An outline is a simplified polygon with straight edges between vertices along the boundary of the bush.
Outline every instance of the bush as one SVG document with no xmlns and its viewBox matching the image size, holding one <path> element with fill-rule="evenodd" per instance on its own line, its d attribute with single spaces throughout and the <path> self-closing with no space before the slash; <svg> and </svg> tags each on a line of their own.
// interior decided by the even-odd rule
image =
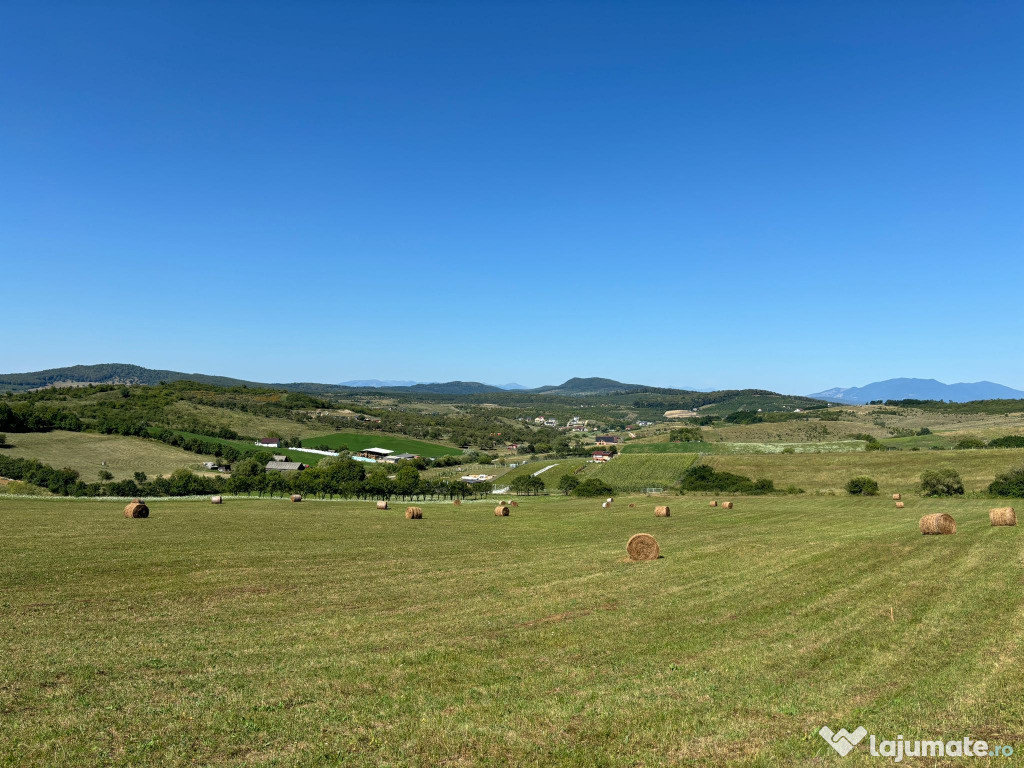
<svg viewBox="0 0 1024 768">
<path fill-rule="evenodd" d="M 761 478 L 754 481 L 752 493 L 758 495 L 768 494 L 775 491 L 774 483 L 771 479 Z"/>
<path fill-rule="evenodd" d="M 680 490 L 715 492 L 750 493 L 755 493 L 755 483 L 748 477 L 732 473 L 717 471 L 708 465 L 698 464 L 689 468 L 680 480 Z"/>
<path fill-rule="evenodd" d="M 848 481 L 845 487 L 846 491 L 852 495 L 876 496 L 879 491 L 879 486 L 877 482 L 870 478 L 865 476 L 858 476 Z"/>
<path fill-rule="evenodd" d="M 614 489 L 610 486 L 599 479 L 591 478 L 582 482 L 572 491 L 573 495 L 581 497 L 592 497 L 609 496 L 614 493 Z"/>
<path fill-rule="evenodd" d="M 795 448 L 792 446 L 787 446 L 780 452 L 783 454 L 795 454 Z"/>
<path fill-rule="evenodd" d="M 987 447 L 984 441 L 976 437 L 965 437 L 961 439 L 954 445 L 954 449 L 960 450 L 981 449 Z"/>
<path fill-rule="evenodd" d="M 1019 498 L 1024 498 L 1024 467 L 1022 467 L 997 476 L 994 481 L 988 488 L 989 493 L 999 496 Z"/>
<path fill-rule="evenodd" d="M 1024 448 L 1024 436 L 1018 435 L 1010 435 L 994 439 L 989 442 L 989 448 Z"/>
<path fill-rule="evenodd" d="M 953 468 L 942 468 L 942 469 L 926 471 L 921 475 L 922 492 L 924 496 L 939 497 L 961 495 L 965 493 L 963 482 L 959 474 Z"/>
</svg>

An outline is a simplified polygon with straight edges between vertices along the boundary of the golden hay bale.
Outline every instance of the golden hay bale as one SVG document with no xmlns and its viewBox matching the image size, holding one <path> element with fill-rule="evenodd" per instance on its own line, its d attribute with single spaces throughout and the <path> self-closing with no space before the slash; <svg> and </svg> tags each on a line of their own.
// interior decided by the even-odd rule
<svg viewBox="0 0 1024 768">
<path fill-rule="evenodd" d="M 998 508 L 991 509 L 989 514 L 990 518 L 990 524 L 993 526 L 1016 526 L 1017 522 L 1014 508 L 1010 507 Z"/>
<path fill-rule="evenodd" d="M 458 506 L 462 504 L 462 500 L 460 499 L 454 499 L 452 504 Z"/>
<path fill-rule="evenodd" d="M 943 513 L 934 513 L 923 516 L 919 522 L 919 528 L 922 534 L 928 535 L 951 534 L 956 534 L 956 524 L 954 519 L 950 515 Z"/>
<path fill-rule="evenodd" d="M 212 504 L 222 504 L 223 502 L 222 496 L 218 495 L 214 495 L 216 496 L 212 496 L 211 501 Z"/>
<path fill-rule="evenodd" d="M 670 517 L 670 507 L 666 506 L 657 506 L 655 510 L 655 515 L 658 517 Z"/>
<path fill-rule="evenodd" d="M 517 507 L 519 506 L 518 502 L 513 500 L 510 505 L 512 507 Z"/>
<path fill-rule="evenodd" d="M 896 493 L 892 495 L 892 499 L 896 501 L 902 500 L 901 499 L 901 495 L 902 494 Z"/>
<path fill-rule="evenodd" d="M 422 508 L 411 506 L 406 509 L 405 514 L 405 519 L 422 519 Z"/>
<path fill-rule="evenodd" d="M 494 516 L 509 516 L 510 512 L 509 505 L 501 504 L 496 507 L 494 511 Z"/>
<path fill-rule="evenodd" d="M 124 517 L 132 519 L 144 518 L 148 518 L 149 514 L 149 508 L 140 499 L 135 499 L 124 508 Z"/>
<path fill-rule="evenodd" d="M 606 499 L 606 502 L 609 504 L 613 503 L 614 499 L 610 497 Z"/>
<path fill-rule="evenodd" d="M 727 502 L 722 502 L 721 506 L 725 509 L 732 509 L 733 507 L 733 502 L 729 501 L 725 501 Z"/>
<path fill-rule="evenodd" d="M 384 500 L 376 501 L 376 509 L 381 510 L 388 510 L 388 502 Z"/>
<path fill-rule="evenodd" d="M 709 504 L 709 507 L 716 507 L 718 506 L 718 502 L 716 500 L 712 500 Z"/>
<path fill-rule="evenodd" d="M 903 508 L 905 507 L 905 503 L 901 501 L 897 501 L 895 505 L 896 508 Z"/>
<path fill-rule="evenodd" d="M 293 502 L 301 502 L 303 497 L 299 494 L 292 494 L 289 499 Z"/>
<path fill-rule="evenodd" d="M 660 549 L 656 540 L 652 535 L 644 533 L 639 533 L 632 536 L 627 543 L 627 552 L 630 559 L 634 561 L 655 560 L 659 557 Z"/>
</svg>

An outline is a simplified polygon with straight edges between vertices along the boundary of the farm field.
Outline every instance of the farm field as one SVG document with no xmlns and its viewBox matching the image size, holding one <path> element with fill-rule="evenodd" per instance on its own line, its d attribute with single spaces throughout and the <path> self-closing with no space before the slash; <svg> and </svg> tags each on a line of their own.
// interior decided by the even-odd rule
<svg viewBox="0 0 1024 768">
<path fill-rule="evenodd" d="M 951 467 L 960 472 L 967 492 L 985 490 L 996 475 L 1024 465 L 1024 449 L 986 449 L 982 450 L 914 451 L 881 451 L 823 454 L 750 454 L 710 455 L 701 460 L 717 469 L 756 478 L 765 477 L 774 480 L 777 489 L 795 485 L 809 492 L 841 492 L 846 482 L 854 476 L 866 475 L 878 481 L 882 493 L 902 492 L 909 493 L 919 486 L 920 476 L 926 470 Z"/>
<path fill-rule="evenodd" d="M 198 419 L 205 423 L 228 427 L 243 435 L 257 437 L 264 437 L 273 432 L 289 438 L 310 437 L 334 432 L 335 428 L 323 426 L 312 421 L 297 421 L 293 419 L 266 416 L 239 410 L 222 408 L 189 402 L 181 401 L 172 405 L 169 409 L 174 417 L 181 420 Z"/>
<path fill-rule="evenodd" d="M 861 440 L 846 440 L 844 441 L 797 443 L 703 442 L 661 442 L 627 443 L 621 449 L 621 454 L 664 454 L 679 453 L 702 454 L 764 453 L 781 453 L 788 448 L 797 453 L 827 453 L 861 451 L 865 450 L 866 442 Z"/>
<path fill-rule="evenodd" d="M 68 467 L 79 472 L 84 481 L 97 481 L 99 472 L 104 469 L 113 474 L 116 480 L 131 478 L 134 472 L 142 471 L 151 476 L 168 475 L 180 468 L 199 468 L 204 461 L 212 461 L 215 457 L 196 454 L 153 440 L 135 437 L 54 430 L 50 432 L 8 434 L 8 441 L 13 447 L 0 449 L 0 455 L 34 459 L 59 468 Z"/>
<path fill-rule="evenodd" d="M 377 447 L 401 453 L 412 453 L 426 457 L 435 457 L 447 455 L 459 455 L 463 452 L 459 448 L 422 441 L 400 436 L 386 435 L 375 432 L 340 432 L 302 440 L 302 447 L 314 448 L 324 445 L 333 450 L 345 445 L 352 452 L 372 447 Z"/>
<path fill-rule="evenodd" d="M 622 454 L 605 463 L 589 465 L 583 474 L 585 478 L 595 477 L 609 484 L 618 492 L 639 492 L 652 487 L 666 488 L 678 485 L 681 476 L 697 459 L 696 454 Z"/>
<path fill-rule="evenodd" d="M 562 477 L 568 474 L 576 474 L 580 468 L 597 466 L 588 462 L 585 458 L 574 457 L 563 459 L 545 459 L 529 462 L 508 472 L 501 477 L 501 485 L 506 485 L 517 477 L 530 475 L 551 465 L 557 465 L 537 476 L 545 482 L 545 490 L 549 492 L 557 492 L 558 484 Z M 579 473 L 582 479 L 583 473 Z"/>
<path fill-rule="evenodd" d="M 369 502 L 303 502 L 229 498 L 217 509 L 204 502 L 155 501 L 149 520 L 125 520 L 117 501 L 0 499 L 1 667 L 0 764 L 15 766 L 515 765 L 532 766 L 880 765 L 863 743 L 842 759 L 817 735 L 818 729 L 863 726 L 880 738 L 976 738 L 1020 747 L 1024 736 L 1024 541 L 1021 528 L 990 528 L 986 500 L 919 500 L 899 511 L 886 499 L 764 497 L 736 498 L 735 510 L 708 510 L 704 498 L 670 497 L 671 518 L 653 518 L 654 499 L 621 497 L 606 511 L 594 499 L 523 499 L 509 518 L 494 518 L 489 503 L 423 504 L 424 520 L 405 521 L 400 507 L 381 513 Z M 625 541 L 638 530 L 656 535 L 664 557 L 652 563 L 624 562 Z M 955 536 L 923 537 L 917 532 L 917 516 L 934 510 L 954 514 L 960 527 Z"/>
</svg>

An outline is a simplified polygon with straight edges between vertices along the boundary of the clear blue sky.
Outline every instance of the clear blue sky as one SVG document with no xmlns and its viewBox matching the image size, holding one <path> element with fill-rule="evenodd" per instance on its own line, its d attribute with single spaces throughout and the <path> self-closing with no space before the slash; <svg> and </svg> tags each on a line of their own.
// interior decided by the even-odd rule
<svg viewBox="0 0 1024 768">
<path fill-rule="evenodd" d="M 75 363 L 120 362 L 273 381 L 378 378 L 548 383 L 588 374 L 659 385 L 762 387 L 797 393 L 897 376 L 996 381 L 1024 389 L 1024 183 L 1024 6 L 1019 2 L 856 2 L 189 3 L 6 3 L 0 30 L 0 250 L 3 317 L 0 372 L 22 371 Z"/>
</svg>

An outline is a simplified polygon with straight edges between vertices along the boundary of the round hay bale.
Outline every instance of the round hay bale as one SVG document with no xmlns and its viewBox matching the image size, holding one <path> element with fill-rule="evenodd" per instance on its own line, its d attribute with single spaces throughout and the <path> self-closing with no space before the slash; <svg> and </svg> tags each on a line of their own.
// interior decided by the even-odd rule
<svg viewBox="0 0 1024 768">
<path fill-rule="evenodd" d="M 905 507 L 905 503 L 901 501 L 897 501 L 895 505 L 897 509 L 898 508 L 903 508 Z"/>
<path fill-rule="evenodd" d="M 216 496 L 212 496 L 211 501 L 212 504 L 222 504 L 223 502 L 222 496 L 218 495 L 214 495 Z"/>
<path fill-rule="evenodd" d="M 606 502 L 609 504 L 613 503 L 614 499 L 610 497 L 606 499 Z"/>
<path fill-rule="evenodd" d="M 462 500 L 460 499 L 454 499 L 453 501 L 453 505 L 458 506 L 462 504 Z"/>
<path fill-rule="evenodd" d="M 629 540 L 626 547 L 630 560 L 637 561 L 655 560 L 659 557 L 660 549 L 656 540 L 652 535 L 645 533 L 639 533 L 632 536 Z"/>
<path fill-rule="evenodd" d="M 406 509 L 405 514 L 405 519 L 422 519 L 422 508 L 411 506 Z"/>
<path fill-rule="evenodd" d="M 500 505 L 505 506 L 511 506 L 513 501 L 509 500 L 507 501 L 502 501 L 501 500 Z"/>
<path fill-rule="evenodd" d="M 900 493 L 896 493 L 892 495 L 892 499 L 896 501 L 902 500 L 901 499 L 901 495 Z"/>
<path fill-rule="evenodd" d="M 658 517 L 670 517 L 670 507 L 666 506 L 657 506 L 655 509 L 655 515 Z"/>
<path fill-rule="evenodd" d="M 135 499 L 124 508 L 124 517 L 131 519 L 148 518 L 149 514 L 149 508 L 139 499 Z"/>
<path fill-rule="evenodd" d="M 607 502 L 603 502 L 601 506 L 602 506 L 603 509 L 606 509 L 610 507 L 611 505 Z"/>
<path fill-rule="evenodd" d="M 709 507 L 716 507 L 718 506 L 718 502 L 716 500 L 713 500 L 709 502 Z"/>
<path fill-rule="evenodd" d="M 733 502 L 729 501 L 725 501 L 727 502 L 722 502 L 721 506 L 725 509 L 732 509 L 733 507 Z"/>
<path fill-rule="evenodd" d="M 301 494 L 292 494 L 289 499 L 293 502 L 301 502 L 302 498 Z"/>
<path fill-rule="evenodd" d="M 501 504 L 496 507 L 494 511 L 494 515 L 502 517 L 509 516 L 510 512 L 509 505 Z"/>
<path fill-rule="evenodd" d="M 956 524 L 953 517 L 944 513 L 934 513 L 923 516 L 919 522 L 919 528 L 922 534 L 929 535 L 956 534 Z"/>
<path fill-rule="evenodd" d="M 513 500 L 510 505 L 512 507 L 517 507 L 519 506 L 518 502 Z"/>
<path fill-rule="evenodd" d="M 376 501 L 376 509 L 381 510 L 388 510 L 388 502 L 384 500 Z"/>
<path fill-rule="evenodd" d="M 990 518 L 990 524 L 993 526 L 1016 526 L 1017 522 L 1014 508 L 1010 507 L 998 508 L 991 509 L 989 514 Z"/>
<path fill-rule="evenodd" d="M 630 503 L 629 506 L 630 509 L 635 508 L 635 503 Z"/>
</svg>

